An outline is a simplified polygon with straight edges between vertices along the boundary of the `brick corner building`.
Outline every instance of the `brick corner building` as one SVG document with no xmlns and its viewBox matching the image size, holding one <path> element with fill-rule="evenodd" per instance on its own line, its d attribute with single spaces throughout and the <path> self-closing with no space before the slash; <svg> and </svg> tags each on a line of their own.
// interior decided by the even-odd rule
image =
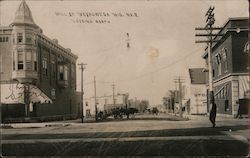
<svg viewBox="0 0 250 158">
<path fill-rule="evenodd" d="M 42 30 L 34 21 L 30 9 L 24 0 L 23 0 L 16 11 L 14 21 L 8 26 L 0 26 L 0 39 L 1 61 L 1 91 L 2 117 L 4 121 L 19 120 L 26 118 L 30 118 L 42 120 L 75 118 L 79 117 L 81 108 L 76 95 L 76 64 L 77 56 L 72 53 L 70 49 L 67 49 L 58 44 L 58 40 L 48 38 L 43 34 Z"/>
<path fill-rule="evenodd" d="M 215 102 L 217 105 L 217 111 L 219 114 L 232 116 L 235 117 L 240 113 L 242 114 L 249 115 L 250 99 L 250 86 L 249 88 L 250 80 L 249 65 L 250 61 L 249 46 L 249 18 L 248 17 L 244 18 L 230 18 L 225 24 L 219 33 L 224 35 L 215 37 L 215 39 L 220 41 L 214 44 L 213 43 L 211 57 L 212 63 L 213 79 Z M 203 57 L 208 65 L 208 54 L 206 51 Z"/>
</svg>

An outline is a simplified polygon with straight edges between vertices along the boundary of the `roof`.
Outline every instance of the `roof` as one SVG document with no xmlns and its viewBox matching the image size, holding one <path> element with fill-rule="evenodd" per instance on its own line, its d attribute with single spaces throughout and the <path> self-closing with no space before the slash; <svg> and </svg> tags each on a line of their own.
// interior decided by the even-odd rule
<svg viewBox="0 0 250 158">
<path fill-rule="evenodd" d="M 206 84 L 206 72 L 204 72 L 204 68 L 191 68 L 193 69 L 189 69 L 189 73 L 191 82 L 191 84 Z"/>
<path fill-rule="evenodd" d="M 14 24 L 27 24 L 37 26 L 34 21 L 30 10 L 28 6 L 25 1 L 26 0 L 22 0 L 22 1 L 17 9 L 15 13 L 15 17 L 13 22 L 11 23 Z"/>
</svg>

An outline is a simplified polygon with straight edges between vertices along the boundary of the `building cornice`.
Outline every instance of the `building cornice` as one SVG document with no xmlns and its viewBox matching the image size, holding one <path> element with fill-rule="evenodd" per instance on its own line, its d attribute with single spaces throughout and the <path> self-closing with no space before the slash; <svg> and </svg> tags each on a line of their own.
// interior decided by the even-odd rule
<svg viewBox="0 0 250 158">
<path fill-rule="evenodd" d="M 213 84 L 214 82 L 215 84 L 221 81 L 226 79 L 227 78 L 232 77 L 245 76 L 249 76 L 250 74 L 250 73 L 231 73 L 223 77 L 216 80 L 213 80 Z"/>
<path fill-rule="evenodd" d="M 48 37 L 43 34 L 38 34 L 38 37 L 42 40 L 40 41 L 45 41 L 45 43 L 48 42 L 46 43 L 54 47 L 64 53 L 64 54 L 73 58 L 76 60 L 77 60 L 78 56 L 72 53 L 68 50 L 62 46 L 57 43 L 56 43 Z"/>
</svg>

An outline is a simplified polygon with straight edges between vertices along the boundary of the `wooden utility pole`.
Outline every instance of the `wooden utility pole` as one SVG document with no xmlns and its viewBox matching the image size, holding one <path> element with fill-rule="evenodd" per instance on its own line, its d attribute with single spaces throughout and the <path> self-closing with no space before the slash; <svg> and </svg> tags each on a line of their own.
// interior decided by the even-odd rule
<svg viewBox="0 0 250 158">
<path fill-rule="evenodd" d="M 0 124 L 2 124 L 2 103 L 1 96 L 2 90 L 1 92 L 2 78 L 2 72 L 3 74 L 2 69 L 3 62 L 2 64 L 3 61 L 2 60 L 2 55 L 0 55 Z M 0 153 L 2 153 L 2 147 L 1 145 L 0 147 L 1 147 L 0 151 L 1 151 Z M 0 134 L 1 135 L 0 138 L 1 138 L 2 138 L 2 134 Z M 0 139 L 1 141 L 2 139 Z M 2 144 L 1 142 L 0 144 Z"/>
<path fill-rule="evenodd" d="M 205 27 L 203 28 L 195 28 L 195 30 L 202 30 L 208 32 L 205 34 L 195 34 L 195 36 L 206 37 L 207 37 L 207 40 L 199 40 L 194 42 L 199 43 L 207 43 L 208 61 L 209 82 L 209 98 L 208 102 L 209 108 L 214 105 L 214 100 L 213 83 L 213 76 L 212 59 L 212 51 L 213 43 L 219 42 L 221 40 L 216 39 L 216 37 L 225 35 L 221 33 L 214 33 L 212 32 L 216 30 L 220 30 L 223 28 L 217 27 L 213 27 L 215 20 L 213 11 L 214 9 L 214 7 L 209 7 L 209 8 L 205 16 L 207 17 L 206 22 L 207 23 Z"/>
<path fill-rule="evenodd" d="M 3 61 L 2 60 L 2 55 L 0 55 L 0 63 L 1 61 L 0 66 L 0 125 L 2 126 L 2 121 L 3 123 L 2 118 L 2 106 L 1 93 L 2 93 L 1 89 L 2 79 L 1 80 L 2 76 L 2 72 L 3 74 L 2 69 L 3 62 L 2 64 Z M 2 154 L 2 143 L 0 143 L 0 154 Z M 0 140 L 2 140 L 2 132 L 0 135 Z M 1 128 L 2 131 L 2 127 Z"/>
<path fill-rule="evenodd" d="M 113 107 L 115 107 L 115 84 L 112 84 L 113 94 Z"/>
<path fill-rule="evenodd" d="M 94 75 L 94 97 L 95 111 L 95 119 L 97 122 L 98 117 L 97 119 L 97 112 L 98 114 L 97 109 L 97 105 L 96 92 L 96 78 Z"/>
<path fill-rule="evenodd" d="M 179 109 L 180 113 L 180 117 L 183 117 L 182 106 L 182 88 L 183 78 L 182 80 L 180 76 L 179 75 L 177 79 L 175 79 L 175 83 L 179 83 L 178 84 L 179 89 L 178 87 L 179 91 L 179 95 L 178 100 L 179 100 L 180 110 Z"/>
<path fill-rule="evenodd" d="M 88 65 L 84 63 L 77 64 L 81 67 L 78 68 L 81 70 L 81 121 L 83 124 L 84 118 L 84 113 L 83 109 L 84 111 L 83 104 L 84 106 L 83 101 L 83 94 L 84 96 L 83 87 L 83 73 L 84 69 L 86 69 L 85 65 Z"/>
</svg>

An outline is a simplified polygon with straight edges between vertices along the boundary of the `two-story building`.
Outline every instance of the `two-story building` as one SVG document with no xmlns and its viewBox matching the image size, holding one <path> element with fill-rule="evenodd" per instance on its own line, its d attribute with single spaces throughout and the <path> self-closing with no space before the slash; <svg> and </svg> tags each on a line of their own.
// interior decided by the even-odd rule
<svg viewBox="0 0 250 158">
<path fill-rule="evenodd" d="M 34 21 L 30 10 L 26 2 L 23 0 L 17 8 L 13 22 L 8 26 L 0 26 L 0 39 L 1 61 L 1 92 L 2 114 L 3 119 L 25 118 L 56 118 L 75 117 L 79 116 L 81 108 L 78 102 L 79 102 L 76 96 L 76 64 L 77 56 L 72 53 L 70 49 L 65 48 L 59 44 L 56 39 L 51 39 L 44 35 L 42 30 Z"/>
<path fill-rule="evenodd" d="M 214 94 L 215 98 L 215 102 L 217 105 L 217 111 L 219 114 L 223 114 L 232 116 L 236 116 L 238 113 L 239 107 L 241 112 L 247 114 L 248 112 L 250 101 L 249 74 L 249 63 L 250 59 L 249 48 L 249 18 L 230 18 L 225 24 L 219 32 L 219 34 L 223 34 L 223 36 L 218 36 L 214 39 L 220 41 L 213 44 L 212 49 L 212 53 L 211 57 L 212 61 L 213 81 Z M 208 54 L 206 51 L 203 57 L 208 65 Z"/>
</svg>

